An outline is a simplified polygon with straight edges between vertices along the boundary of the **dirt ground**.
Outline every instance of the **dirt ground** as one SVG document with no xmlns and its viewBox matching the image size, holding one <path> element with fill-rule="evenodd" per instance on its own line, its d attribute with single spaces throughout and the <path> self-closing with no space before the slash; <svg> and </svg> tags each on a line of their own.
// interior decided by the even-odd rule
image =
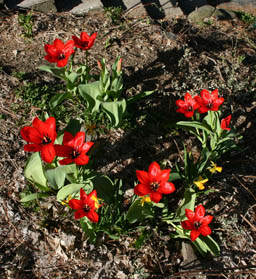
<svg viewBox="0 0 256 279">
<path fill-rule="evenodd" d="M 255 140 L 256 96 L 256 27 L 240 20 L 218 21 L 213 18 L 196 25 L 190 23 L 184 18 L 158 21 L 154 22 L 149 18 L 133 18 L 125 13 L 117 26 L 104 13 L 97 11 L 83 17 L 75 17 L 65 13 L 51 14 L 33 13 L 33 29 L 32 38 L 24 38 L 24 28 L 18 23 L 18 13 L 1 10 L 0 33 L 0 152 L 1 156 L 0 163 L 0 277 L 4 279 L 55 278 L 86 278 L 91 279 L 118 278 L 122 279 L 165 278 L 256 278 L 256 144 Z M 20 127 L 30 124 L 35 115 L 41 116 L 42 107 L 32 106 L 28 98 L 23 97 L 19 90 L 31 84 L 57 82 L 50 77 L 40 72 L 37 67 L 46 63 L 44 47 L 45 43 L 52 43 L 55 38 L 60 38 L 66 41 L 74 34 L 78 36 L 81 31 L 98 33 L 97 39 L 91 51 L 90 62 L 95 68 L 98 60 L 104 57 L 111 64 L 119 54 L 123 59 L 125 90 L 126 98 L 143 90 L 155 90 L 155 93 L 134 107 L 135 122 L 127 128 L 123 127 L 115 130 L 109 130 L 103 126 L 104 133 L 98 133 L 97 140 L 100 146 L 98 159 L 94 162 L 96 169 L 113 177 L 122 178 L 127 189 L 136 180 L 135 169 L 144 169 L 153 161 L 164 161 L 172 168 L 180 156 L 176 144 L 182 150 L 183 135 L 172 132 L 170 124 L 182 119 L 176 112 L 175 100 L 181 98 L 186 92 L 199 93 L 201 89 L 219 89 L 220 94 L 225 98 L 224 115 L 232 114 L 232 124 L 243 138 L 239 142 L 239 150 L 227 155 L 220 163 L 224 170 L 208 186 L 215 190 L 211 195 L 202 197 L 200 201 L 207 204 L 208 213 L 214 215 L 213 236 L 218 242 L 221 248 L 221 255 L 215 258 L 210 256 L 203 258 L 184 264 L 185 258 L 181 251 L 181 241 L 170 241 L 169 228 L 165 228 L 161 233 L 154 229 L 150 237 L 140 249 L 135 249 L 133 244 L 136 238 L 136 233 L 114 241 L 107 238 L 98 245 L 89 244 L 84 238 L 81 230 L 75 221 L 62 218 L 57 213 L 63 209 L 56 201 L 39 202 L 37 211 L 20 203 L 20 193 L 27 187 L 22 172 L 29 154 L 23 151 L 24 143 L 19 135 Z M 143 117 L 138 116 L 135 111 L 140 111 Z"/>
</svg>

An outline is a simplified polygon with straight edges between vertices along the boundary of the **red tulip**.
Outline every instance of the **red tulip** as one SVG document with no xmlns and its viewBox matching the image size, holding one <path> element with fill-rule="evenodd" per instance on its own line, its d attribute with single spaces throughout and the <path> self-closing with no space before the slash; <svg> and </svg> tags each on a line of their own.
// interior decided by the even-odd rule
<svg viewBox="0 0 256 279">
<path fill-rule="evenodd" d="M 29 143 L 24 146 L 24 150 L 30 152 L 41 152 L 41 156 L 42 160 L 48 163 L 52 162 L 56 155 L 54 147 L 54 142 L 57 136 L 56 129 L 56 122 L 54 117 L 50 117 L 44 122 L 36 117 L 33 121 L 31 126 L 26 126 L 22 128 L 20 132 L 23 139 Z"/>
<path fill-rule="evenodd" d="M 80 192 L 80 200 L 76 199 L 72 199 L 69 201 L 69 205 L 72 209 L 76 210 L 74 215 L 75 219 L 79 219 L 85 216 L 92 222 L 97 223 L 99 219 L 98 215 L 95 211 L 96 208 L 97 210 L 97 195 L 96 190 L 93 190 L 88 196 L 85 192 L 81 187 Z"/>
<path fill-rule="evenodd" d="M 88 163 L 89 159 L 89 158 L 86 154 L 92 146 L 95 143 L 91 142 L 85 142 L 85 133 L 83 132 L 77 132 L 75 136 L 74 136 L 70 133 L 65 131 L 64 134 L 63 141 L 63 145 L 59 145 L 59 144 L 54 145 L 56 151 L 56 155 L 60 157 L 66 157 L 58 162 L 62 165 L 66 165 L 72 163 L 74 163 L 78 165 L 84 165 Z"/>
<path fill-rule="evenodd" d="M 178 105 L 178 110 L 177 108 L 176 112 L 182 113 L 186 116 L 185 117 L 189 118 L 193 116 L 195 110 L 199 108 L 199 105 L 191 95 L 187 92 L 184 97 L 184 101 L 182 100 L 177 100 L 176 103 L 177 107 Z"/>
<path fill-rule="evenodd" d="M 72 53 L 74 53 L 74 41 L 72 40 L 67 41 L 65 44 L 59 39 L 55 39 L 52 45 L 48 44 L 45 45 L 45 50 L 47 54 L 45 57 L 45 59 L 49 62 L 53 63 L 57 63 L 58 68 L 59 67 L 63 67 L 67 65 L 68 61 L 69 58 Z"/>
<path fill-rule="evenodd" d="M 185 213 L 188 220 L 182 221 L 181 224 L 184 230 L 191 230 L 190 236 L 191 240 L 191 241 L 195 241 L 200 234 L 204 236 L 210 235 L 211 234 L 211 230 L 209 226 L 208 226 L 211 221 L 212 221 L 213 217 L 214 216 L 209 215 L 205 216 L 205 208 L 201 205 L 200 205 L 195 208 L 195 212 L 189 209 L 185 209 Z"/>
<path fill-rule="evenodd" d="M 221 120 L 221 125 L 220 125 L 223 130 L 231 130 L 231 128 L 227 127 L 230 125 L 231 117 L 233 116 L 230 115 L 225 118 Z"/>
<path fill-rule="evenodd" d="M 211 93 L 208 90 L 204 89 L 200 92 L 200 96 L 195 96 L 195 99 L 196 101 L 199 105 L 198 112 L 201 113 L 205 113 L 209 111 L 216 111 L 218 110 L 220 105 L 224 102 L 224 98 L 222 97 L 219 98 L 218 95 L 218 89 L 213 90 Z"/>
<path fill-rule="evenodd" d="M 73 41 L 74 39 L 75 47 L 79 48 L 83 50 L 89 50 L 93 45 L 97 35 L 97 33 L 93 33 L 90 37 L 86 32 L 81 32 L 80 36 L 80 40 L 78 37 L 74 36 L 72 36 Z"/>
<path fill-rule="evenodd" d="M 134 193 L 137 195 L 142 196 L 150 194 L 149 195 L 150 199 L 154 202 L 157 203 L 161 200 L 162 196 L 162 194 L 169 194 L 175 191 L 175 187 L 172 182 L 168 182 L 169 177 L 170 173 L 170 169 L 161 170 L 159 164 L 156 162 L 152 162 L 148 168 L 148 172 L 139 170 L 135 171 L 140 184 L 136 185 L 134 189 Z"/>
</svg>

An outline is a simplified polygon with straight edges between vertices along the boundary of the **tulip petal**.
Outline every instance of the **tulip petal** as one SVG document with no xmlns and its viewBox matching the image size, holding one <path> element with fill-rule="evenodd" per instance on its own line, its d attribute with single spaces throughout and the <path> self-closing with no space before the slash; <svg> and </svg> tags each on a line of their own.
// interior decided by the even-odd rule
<svg viewBox="0 0 256 279">
<path fill-rule="evenodd" d="M 66 158 L 59 161 L 60 166 L 61 165 L 67 165 L 73 163 L 73 159 L 70 158 Z"/>
<path fill-rule="evenodd" d="M 173 183 L 169 182 L 164 182 L 166 183 L 161 183 L 159 188 L 158 191 L 160 193 L 165 194 L 169 194 L 175 191 L 175 187 Z"/>
<path fill-rule="evenodd" d="M 97 223 L 99 219 L 99 217 L 97 213 L 95 211 L 91 210 L 90 210 L 86 215 L 88 219 L 92 222 Z"/>
<path fill-rule="evenodd" d="M 136 175 L 140 183 L 141 182 L 143 184 L 149 184 L 149 177 L 147 172 L 146 171 L 136 170 Z"/>
<path fill-rule="evenodd" d="M 41 157 L 44 162 L 51 163 L 54 159 L 56 155 L 56 154 L 53 144 L 46 144 L 48 145 L 43 145 L 41 151 Z"/>
<path fill-rule="evenodd" d="M 89 162 L 89 158 L 88 156 L 84 154 L 79 154 L 81 155 L 76 158 L 72 160 L 78 165 L 85 165 Z"/>
<path fill-rule="evenodd" d="M 83 209 L 83 204 L 81 200 L 75 199 L 71 199 L 68 203 L 71 208 L 75 210 Z"/>
<path fill-rule="evenodd" d="M 94 144 L 94 142 L 85 142 L 82 147 L 82 149 L 86 154 Z"/>
<path fill-rule="evenodd" d="M 160 183 L 163 183 L 168 181 L 170 174 L 171 170 L 169 169 L 164 169 L 166 170 L 162 170 L 160 174 Z"/>
<path fill-rule="evenodd" d="M 86 216 L 87 215 L 86 211 L 85 213 L 83 209 L 81 209 L 75 212 L 75 219 L 79 219 Z"/>
<path fill-rule="evenodd" d="M 183 228 L 183 229 L 188 230 L 192 230 L 194 228 L 193 223 L 188 220 L 184 220 L 186 221 L 182 221 L 181 224 Z"/>
<path fill-rule="evenodd" d="M 198 236 L 199 238 L 200 232 L 199 230 L 198 230 L 192 230 L 190 234 L 191 241 L 195 241 Z"/>
<path fill-rule="evenodd" d="M 202 219 L 204 217 L 205 213 L 205 209 L 202 205 L 198 205 L 195 209 L 195 217 L 196 221 L 198 221 Z"/>
<path fill-rule="evenodd" d="M 154 162 L 150 164 L 148 170 L 149 179 L 152 183 L 153 182 L 159 181 L 159 177 L 161 173 L 161 170 L 159 164 L 156 162 Z"/>
<path fill-rule="evenodd" d="M 64 133 L 63 140 L 63 144 L 65 144 L 73 140 L 74 137 L 73 136 L 70 132 L 65 131 Z"/>
<path fill-rule="evenodd" d="M 158 192 L 150 192 L 150 197 L 151 201 L 156 202 L 154 203 L 158 203 L 162 198 L 162 194 Z"/>
<path fill-rule="evenodd" d="M 56 152 L 56 156 L 63 157 L 69 157 L 72 151 L 72 148 L 68 146 L 56 144 L 54 146 Z"/>
<path fill-rule="evenodd" d="M 208 216 L 203 217 L 201 221 L 200 220 L 201 226 L 205 226 L 211 223 L 211 222 L 213 218 L 214 217 L 210 215 L 206 215 Z"/>
<path fill-rule="evenodd" d="M 188 219 L 193 223 L 195 215 L 195 214 L 192 210 L 188 209 L 185 209 L 185 214 Z"/>
<path fill-rule="evenodd" d="M 135 191 L 137 191 L 143 195 L 146 195 L 150 193 L 150 189 L 148 185 L 146 184 L 139 184 L 134 188 L 138 189 Z"/>
<path fill-rule="evenodd" d="M 24 151 L 31 152 L 37 152 L 41 151 L 41 147 L 42 149 L 41 145 L 37 144 L 26 144 L 24 147 Z"/>
<path fill-rule="evenodd" d="M 211 228 L 208 226 L 204 226 L 202 225 L 199 229 L 200 233 L 204 236 L 210 235 L 211 233 Z"/>
</svg>

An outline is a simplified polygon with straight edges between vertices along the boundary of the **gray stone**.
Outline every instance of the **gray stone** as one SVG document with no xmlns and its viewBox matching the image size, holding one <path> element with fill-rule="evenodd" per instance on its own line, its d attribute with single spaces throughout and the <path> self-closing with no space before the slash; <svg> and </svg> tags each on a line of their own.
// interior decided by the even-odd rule
<svg viewBox="0 0 256 279">
<path fill-rule="evenodd" d="M 216 9 L 212 15 L 214 17 L 215 17 L 220 20 L 228 20 L 236 18 L 236 14 L 233 12 L 229 10 L 223 9 Z"/>
<path fill-rule="evenodd" d="M 32 9 L 38 11 L 46 12 L 51 11 L 56 12 L 57 10 L 54 4 L 54 0 L 26 0 L 22 1 L 16 0 L 6 0 L 5 2 L 8 8 L 12 9 L 21 8 L 28 9 Z"/>
<path fill-rule="evenodd" d="M 95 0 L 91 1 L 83 0 L 83 3 L 82 3 L 75 7 L 70 11 L 72 14 L 81 16 L 85 14 L 89 11 L 94 9 L 103 8 L 103 5 L 101 1 L 99 0 Z"/>
<path fill-rule="evenodd" d="M 198 22 L 202 21 L 206 18 L 208 18 L 212 16 L 216 9 L 215 7 L 208 5 L 206 5 L 199 8 L 192 12 L 188 15 L 188 19 L 193 22 Z"/>
<path fill-rule="evenodd" d="M 217 6 L 218 9 L 223 9 L 233 11 L 237 11 L 246 12 L 251 14 L 256 15 L 256 0 L 247 0 L 241 1 L 243 0 L 237 0 L 237 2 L 233 1 L 224 3 L 222 3 L 218 5 Z"/>
</svg>

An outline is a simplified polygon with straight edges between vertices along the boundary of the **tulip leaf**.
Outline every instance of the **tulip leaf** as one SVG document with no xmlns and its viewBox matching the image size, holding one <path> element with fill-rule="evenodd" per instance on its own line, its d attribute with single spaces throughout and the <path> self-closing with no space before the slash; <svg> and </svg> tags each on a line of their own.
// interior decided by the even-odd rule
<svg viewBox="0 0 256 279">
<path fill-rule="evenodd" d="M 47 180 L 44 174 L 43 168 L 39 152 L 35 152 L 34 155 L 33 153 L 27 162 L 27 163 L 24 170 L 24 175 L 29 181 L 34 182 L 34 185 L 38 187 L 40 190 L 45 191 L 49 191 L 50 189 L 47 185 Z"/>
<path fill-rule="evenodd" d="M 78 192 L 82 187 L 84 190 L 84 184 L 69 184 L 65 186 L 58 191 L 57 196 L 57 201 L 59 201 L 59 202 L 63 200 L 69 195 L 75 192 Z"/>
<path fill-rule="evenodd" d="M 141 202 L 139 198 L 138 200 L 137 200 L 131 205 L 129 209 L 126 217 L 127 219 L 130 223 L 134 223 L 143 217 L 143 215 L 142 211 L 143 207 L 141 206 Z"/>
<path fill-rule="evenodd" d="M 68 99 L 72 99 L 72 95 L 68 92 L 66 93 L 60 93 L 53 96 L 50 100 L 49 104 L 51 108 L 52 109 L 53 109 L 63 102 L 64 100 Z"/>
<path fill-rule="evenodd" d="M 220 253 L 220 248 L 217 242 L 209 235 L 205 237 L 204 236 L 200 236 L 204 242 L 207 247 L 207 250 L 214 256 L 218 256 Z"/>
<path fill-rule="evenodd" d="M 138 94 L 136 94 L 136 95 L 132 97 L 127 100 L 128 105 L 134 102 L 150 95 L 156 91 L 154 90 L 152 91 L 148 91 L 142 92 Z"/>
<path fill-rule="evenodd" d="M 24 202 L 28 202 L 36 199 L 43 198 L 49 196 L 48 194 L 44 193 L 32 193 L 34 194 L 30 194 L 24 197 L 19 201 Z"/>
<path fill-rule="evenodd" d="M 186 129 L 190 131 L 191 131 L 191 128 L 201 129 L 205 131 L 209 134 L 212 134 L 211 128 L 207 123 L 203 123 L 196 121 L 180 121 L 176 123 L 176 126 Z"/>
<path fill-rule="evenodd" d="M 107 102 L 101 102 L 101 105 L 104 111 L 107 115 L 113 127 L 118 127 L 120 124 L 122 120 L 123 115 L 126 109 L 126 103 L 125 99 L 123 99 L 119 101 Z"/>
<path fill-rule="evenodd" d="M 96 189 L 97 193 L 97 197 L 102 199 L 107 203 L 109 204 L 113 202 L 114 195 L 115 191 L 115 188 L 113 183 L 109 177 L 101 175 L 96 175 L 95 177 L 91 178 L 92 184 L 93 182 L 94 189 Z"/>
<path fill-rule="evenodd" d="M 185 191 L 181 206 L 177 209 L 177 214 L 176 219 L 179 219 L 181 221 L 185 219 L 186 218 L 185 213 L 185 209 L 195 210 L 194 209 L 195 205 L 196 195 L 195 191 L 191 188 L 186 188 Z"/>
<path fill-rule="evenodd" d="M 66 74 L 67 79 L 73 84 L 79 76 L 80 75 L 74 72 L 69 73 L 71 74 Z"/>
<path fill-rule="evenodd" d="M 101 95 L 100 86 L 99 80 L 95 82 L 88 84 L 82 84 L 78 86 L 79 92 L 83 99 L 87 102 L 88 108 L 88 110 L 91 112 L 99 111 L 100 101 L 96 98 Z"/>
<path fill-rule="evenodd" d="M 66 174 L 65 169 L 61 166 L 55 168 L 54 169 L 50 169 L 45 172 L 45 175 L 51 187 L 55 189 L 58 189 L 64 186 L 65 178 Z"/>
<path fill-rule="evenodd" d="M 80 224 L 87 238 L 88 236 L 89 240 L 91 243 L 95 243 L 97 239 L 97 237 L 95 229 L 93 224 L 91 223 L 87 217 L 84 217 L 80 219 Z"/>
<path fill-rule="evenodd" d="M 81 125 L 80 121 L 75 119 L 71 119 L 65 129 L 65 131 L 70 132 L 74 137 L 75 135 L 75 134 L 81 130 Z"/>
<path fill-rule="evenodd" d="M 171 172 L 169 177 L 168 181 L 172 182 L 173 181 L 181 179 L 181 175 L 177 172 Z"/>
<path fill-rule="evenodd" d="M 66 81 L 67 79 L 66 74 L 65 76 L 66 68 L 67 67 L 63 67 L 59 68 L 60 67 L 54 67 L 45 65 L 41 65 L 39 68 L 39 69 L 50 73 L 61 79 Z"/>
</svg>

